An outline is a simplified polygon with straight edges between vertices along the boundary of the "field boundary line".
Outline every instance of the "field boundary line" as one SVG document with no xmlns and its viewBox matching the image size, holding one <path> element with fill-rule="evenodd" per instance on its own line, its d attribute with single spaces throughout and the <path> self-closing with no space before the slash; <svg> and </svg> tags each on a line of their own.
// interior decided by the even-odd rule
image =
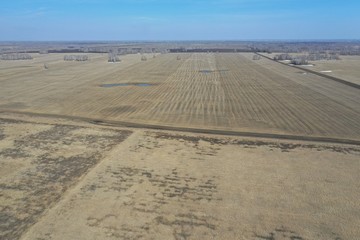
<svg viewBox="0 0 360 240">
<path fill-rule="evenodd" d="M 274 139 L 287 140 L 306 141 L 324 143 L 342 144 L 355 145 L 360 146 L 360 140 L 339 138 L 326 137 L 316 136 L 294 135 L 286 134 L 266 133 L 256 132 L 246 132 L 231 130 L 210 129 L 202 128 L 198 128 L 180 127 L 164 125 L 147 124 L 122 121 L 110 120 L 102 120 L 94 118 L 74 116 L 55 114 L 39 113 L 22 111 L 4 110 L 0 110 L 0 113 L 6 113 L 23 114 L 33 116 L 52 118 L 59 118 L 71 120 L 78 120 L 97 125 L 107 126 L 114 127 L 123 127 L 143 129 L 171 131 L 193 133 L 218 135 L 229 136 L 250 137 L 259 138 Z"/>
<path fill-rule="evenodd" d="M 295 68 L 303 71 L 317 75 L 321 77 L 327 78 L 327 79 L 335 81 L 351 87 L 358 89 L 360 89 L 360 85 L 352 82 L 347 81 L 343 79 L 338 78 L 333 76 L 331 76 L 318 72 L 308 69 L 303 68 L 298 66 L 286 64 L 287 63 L 280 62 L 262 54 L 255 52 L 255 54 L 270 60 L 286 66 Z"/>
</svg>

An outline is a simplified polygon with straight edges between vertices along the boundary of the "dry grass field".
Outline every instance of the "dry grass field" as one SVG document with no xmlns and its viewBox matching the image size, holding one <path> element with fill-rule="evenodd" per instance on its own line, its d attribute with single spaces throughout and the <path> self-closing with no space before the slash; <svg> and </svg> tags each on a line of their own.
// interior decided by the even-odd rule
<svg viewBox="0 0 360 240">
<path fill-rule="evenodd" d="M 25 115 L 3 114 L 0 123 L 0 239 L 38 239 L 87 239 L 204 239 L 303 240 L 308 239 L 327 240 L 356 239 L 360 236 L 359 225 L 359 164 L 360 148 L 355 146 L 292 141 L 271 140 L 207 135 L 99 126 L 79 121 L 33 117 Z"/>
<path fill-rule="evenodd" d="M 65 62 L 62 54 L 34 55 L 34 60 L 18 61 L 0 61 L 0 240 L 127 239 L 240 239 L 263 240 L 341 240 L 360 238 L 360 191 L 360 90 L 350 86 L 265 59 L 253 61 L 251 53 L 196 53 L 192 54 L 175 54 L 147 55 L 147 60 L 142 62 L 140 54 L 121 56 L 121 63 L 108 63 L 106 54 L 89 54 L 90 62 Z"/>
<path fill-rule="evenodd" d="M 353 83 L 360 84 L 360 56 L 343 56 L 339 56 L 341 60 L 330 60 L 310 61 L 309 64 L 314 66 L 304 67 L 306 68 L 332 76 L 340 78 Z M 274 53 L 268 54 L 264 53 L 264 55 L 272 58 L 277 55 L 282 53 Z M 288 53 L 293 56 L 300 55 L 305 55 L 302 53 Z"/>
<path fill-rule="evenodd" d="M 339 61 L 327 61 L 325 60 L 312 62 L 315 66 L 311 69 L 318 71 L 323 72 L 328 75 L 338 77 L 351 82 L 358 84 L 360 84 L 360 56 L 340 56 L 341 60 Z"/>
<path fill-rule="evenodd" d="M 35 124 L 16 120 L 0 119 L 0 192 L 0 239 L 18 239 L 27 228 L 36 222 L 41 215 L 62 197 L 63 193 L 86 172 L 100 161 L 105 153 L 128 136 L 131 131 L 104 131 L 76 126 L 43 124 Z"/>
</svg>

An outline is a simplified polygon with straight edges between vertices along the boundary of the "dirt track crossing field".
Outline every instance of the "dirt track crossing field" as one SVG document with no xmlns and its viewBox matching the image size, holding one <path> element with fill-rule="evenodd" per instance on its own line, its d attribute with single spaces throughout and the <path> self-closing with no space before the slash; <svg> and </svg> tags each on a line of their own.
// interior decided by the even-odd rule
<svg viewBox="0 0 360 240">
<path fill-rule="evenodd" d="M 0 171 L 0 239 L 27 239 L 87 239 L 250 239 L 254 240 L 273 239 L 277 240 L 314 239 L 326 240 L 355 239 L 360 235 L 359 228 L 359 185 L 360 181 L 358 173 L 360 148 L 355 146 L 292 141 L 286 141 L 178 133 L 167 131 L 151 131 L 139 129 L 117 129 L 61 119 L 50 119 L 9 114 L 0 121 Z"/>
<path fill-rule="evenodd" d="M 128 136 L 131 131 L 99 131 L 76 126 L 60 125 L 34 124 L 13 120 L 0 119 L 0 130 L 1 134 L 0 149 L 0 211 L 0 239 L 18 239 L 27 228 L 36 222 L 43 213 L 54 205 L 61 197 L 63 193 L 99 162 L 105 153 Z"/>
</svg>

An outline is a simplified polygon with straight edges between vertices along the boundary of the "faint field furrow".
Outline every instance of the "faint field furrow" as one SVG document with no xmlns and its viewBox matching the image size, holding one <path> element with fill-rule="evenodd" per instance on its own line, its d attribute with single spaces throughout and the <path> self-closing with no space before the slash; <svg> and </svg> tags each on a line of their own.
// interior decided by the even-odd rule
<svg viewBox="0 0 360 240">
<path fill-rule="evenodd" d="M 184 118 L 188 119 L 187 124 L 210 126 L 218 126 L 227 127 L 229 122 L 233 123 L 230 127 L 245 127 L 249 125 L 254 128 L 258 128 L 300 134 L 312 134 L 325 135 L 334 133 L 338 135 L 352 135 L 354 128 L 358 132 L 357 115 L 343 108 L 329 98 L 319 97 L 316 92 L 303 87 L 289 79 L 272 73 L 266 75 L 264 71 L 250 61 L 238 55 L 233 54 L 225 55 L 194 54 L 178 68 L 176 72 L 168 78 L 164 85 L 173 86 L 164 94 L 159 94 L 158 103 L 152 108 L 147 110 L 151 119 L 156 122 L 171 124 L 184 124 Z M 335 111 L 340 111 L 335 122 L 328 121 Z M 211 72 L 211 70 L 229 69 L 225 72 Z M 209 73 L 199 73 L 205 69 L 209 70 Z M 208 60 L 200 61 L 201 57 Z M 161 92 L 161 88 L 155 89 Z M 204 122 L 198 119 L 206 120 Z"/>
<path fill-rule="evenodd" d="M 320 123 L 322 127 L 325 124 L 321 122 L 321 118 L 331 119 L 337 113 L 333 110 L 338 108 L 345 113 L 342 113 L 341 116 L 338 116 L 337 119 L 343 118 L 353 122 L 349 125 L 353 127 L 355 123 L 353 118 L 347 117 L 353 115 L 353 111 L 349 112 L 346 106 L 335 106 L 339 104 L 332 100 L 327 97 L 324 97 L 318 94 L 304 94 L 312 91 L 310 90 L 302 91 L 301 87 L 292 87 L 288 86 L 286 89 L 282 87 L 282 93 L 288 92 L 292 95 L 281 94 L 277 94 L 279 98 L 283 98 L 283 101 L 289 100 L 291 95 L 294 99 L 297 98 L 296 101 L 300 103 L 303 102 L 304 107 L 303 111 L 310 111 L 310 114 L 306 115 L 309 116 L 315 117 L 318 115 L 322 116 L 318 121 L 312 122 L 316 124 Z M 304 112 L 300 113 L 297 111 L 295 112 L 297 119 L 302 119 L 303 114 Z M 334 126 L 334 123 L 324 123 L 329 127 Z"/>
<path fill-rule="evenodd" d="M 264 93 L 263 89 L 259 87 L 255 77 L 249 80 L 245 79 L 240 83 L 247 83 L 246 85 L 242 84 L 230 89 L 239 89 L 238 88 L 242 89 L 242 94 L 243 98 L 239 101 L 244 101 L 248 104 L 244 104 L 250 108 L 247 112 L 249 117 L 249 118 L 253 118 L 258 121 L 261 121 L 265 123 L 271 123 L 271 119 L 275 117 L 270 115 L 277 113 L 271 109 L 271 104 L 267 104 L 273 100 L 271 99 L 266 99 L 263 93 Z M 247 74 L 240 73 L 234 78 L 242 78 L 242 76 L 253 76 L 252 72 L 251 75 Z M 279 119 L 278 122 L 282 122 L 282 126 L 285 124 L 284 119 Z M 236 94 L 235 92 L 237 90 L 232 90 L 234 91 L 232 94 Z M 269 112 L 266 110 L 270 110 Z"/>
<path fill-rule="evenodd" d="M 63 63 L 54 64 L 55 69 L 27 78 L 15 78 L 14 82 L 8 81 L 0 91 L 0 105 L 19 107 L 25 106 L 27 111 L 58 114 L 147 124 L 197 128 L 233 130 L 239 131 L 329 137 L 352 139 L 360 139 L 360 91 L 309 74 L 304 76 L 282 65 L 278 67 L 263 60 L 253 62 L 248 54 L 228 53 L 195 53 L 193 54 L 180 54 L 181 59 L 177 59 L 178 54 L 163 54 L 145 61 L 139 61 L 140 55 L 130 57 L 131 62 L 115 64 L 103 64 L 99 58 L 92 63 L 71 67 Z M 101 87 L 101 84 L 126 84 L 121 86 L 111 87 Z M 145 83 L 150 85 L 137 86 L 136 83 Z M 94 72 L 95 65 L 101 68 Z"/>
<path fill-rule="evenodd" d="M 103 59 L 90 60 L 92 61 L 85 63 L 64 63 L 63 61 L 50 66 L 49 70 L 42 69 L 36 73 L 27 72 L 26 76 L 7 79 L 2 82 L 2 87 L 0 90 L 1 96 L 4 96 L 7 101 L 22 101 L 27 102 L 31 101 L 40 106 L 52 103 L 55 107 L 64 99 L 66 95 L 72 96 L 80 92 L 84 88 L 86 89 L 93 82 L 113 73 L 117 69 L 110 65 L 105 64 L 103 68 L 93 71 L 101 61 L 107 61 Z M 2 90 L 6 91 L 6 93 L 1 91 Z"/>
<path fill-rule="evenodd" d="M 253 95 L 257 92 L 245 87 L 244 81 L 229 81 L 226 79 L 240 79 L 242 75 L 236 76 L 232 70 L 231 72 L 224 74 L 223 79 L 223 85 L 227 93 L 228 99 L 232 99 L 228 106 L 234 109 L 233 111 L 237 119 L 242 119 L 253 120 L 257 121 L 268 122 L 269 118 L 265 115 L 259 116 L 259 112 L 257 108 L 258 104 L 253 101 L 258 99 Z"/>
<path fill-rule="evenodd" d="M 298 70 L 281 65 L 266 59 L 265 58 L 261 64 L 265 67 L 259 70 L 265 74 L 270 72 L 274 72 L 280 74 L 283 72 L 285 77 L 286 76 L 292 75 L 291 79 L 293 83 L 297 83 L 298 87 L 303 90 L 302 93 L 303 95 L 310 96 L 316 99 L 325 98 L 331 98 L 332 102 L 335 101 L 343 107 L 347 107 L 358 113 L 360 111 L 359 107 L 360 97 L 359 90 L 333 81 L 311 74 L 299 74 Z M 276 68 L 272 65 L 275 64 Z"/>
<path fill-rule="evenodd" d="M 209 65 L 210 61 L 201 61 L 200 64 L 194 64 L 194 59 L 198 59 L 196 55 L 193 55 L 191 59 L 184 63 L 173 76 L 169 77 L 167 83 L 171 84 L 176 89 L 182 89 L 182 91 L 178 91 L 167 95 L 171 95 L 166 101 L 162 101 L 156 108 L 162 109 L 162 115 L 169 120 L 177 121 L 174 115 L 181 116 L 188 116 L 191 120 L 193 116 L 202 122 L 201 119 L 207 118 L 207 123 L 213 119 L 213 122 L 217 122 L 215 110 L 221 108 L 215 106 L 218 104 L 222 104 L 215 101 L 215 96 L 218 96 L 219 88 L 214 83 L 216 80 L 210 78 L 214 76 L 211 73 L 211 77 L 199 72 L 202 69 L 215 68 Z M 193 65 L 198 65 L 198 69 L 192 69 Z M 222 109 L 217 111 L 222 112 Z M 214 65 L 214 60 L 212 64 Z"/>
<path fill-rule="evenodd" d="M 359 90 L 339 83 L 313 74 L 308 74 L 304 75 L 297 69 L 292 68 L 266 59 L 262 59 L 254 64 L 259 65 L 263 68 L 261 71 L 269 73 L 269 72 L 273 72 L 285 77 L 290 78 L 294 82 L 305 87 L 310 90 L 310 93 L 316 91 L 317 94 L 323 95 L 329 97 L 338 102 L 342 105 L 347 106 L 351 108 L 355 111 L 359 112 L 359 107 L 360 97 Z M 247 59 L 251 59 L 252 55 L 244 54 Z"/>
<path fill-rule="evenodd" d="M 313 99 L 307 99 L 308 96 L 301 96 L 303 92 L 309 92 L 309 90 L 305 91 L 298 90 L 299 86 L 295 85 L 290 79 L 284 78 L 280 76 L 271 78 L 268 78 L 269 73 L 268 76 L 262 75 L 260 79 L 262 80 L 267 79 L 267 81 L 261 81 L 261 83 L 272 82 L 279 81 L 279 79 L 283 81 L 277 85 L 279 89 L 278 94 L 273 93 L 270 91 L 264 91 L 266 92 L 272 94 L 272 98 L 280 99 L 284 102 L 283 107 L 279 107 L 276 112 L 280 113 L 283 109 L 287 109 L 291 111 L 294 115 L 292 119 L 294 121 L 300 121 L 307 126 L 316 124 L 316 122 L 304 122 L 304 116 L 310 117 L 314 114 L 304 114 L 303 110 L 306 111 L 312 108 L 313 113 L 321 113 L 323 117 L 331 118 L 331 116 L 325 112 L 330 112 L 330 109 L 325 109 L 328 111 L 322 111 L 323 106 L 330 104 L 333 108 L 337 103 L 328 98 L 327 101 L 320 99 L 321 101 L 315 98 Z M 297 110 L 297 106 L 301 106 L 305 106 L 301 113 Z M 350 119 L 353 119 L 351 126 L 353 129 L 354 120 L 356 120 L 356 116 L 354 116 Z M 335 106 L 342 109 L 340 111 L 347 111 L 340 106 Z M 329 130 L 329 127 L 334 126 L 334 123 L 330 123 L 331 126 L 328 126 L 327 131 Z M 250 64 L 243 69 L 252 68 Z M 354 113 L 348 113 L 343 115 L 346 116 Z M 294 97 L 297 97 L 296 101 L 292 101 Z M 315 106 L 313 102 L 319 102 Z M 340 129 L 344 129 L 344 126 L 340 126 Z M 260 92 L 259 88 L 256 92 Z M 320 122 L 322 127 L 324 124 Z M 246 64 L 250 61 L 245 61 Z M 270 86 L 267 88 L 271 90 Z M 291 94 L 287 94 L 288 91 Z M 347 116 L 342 118 L 348 118 Z M 287 87 L 282 87 L 284 85 Z M 318 128 L 321 126 L 316 126 Z"/>
<path fill-rule="evenodd" d="M 105 88 L 91 89 L 92 93 L 86 94 L 82 94 L 79 96 L 73 96 L 74 100 L 73 101 L 78 103 L 74 112 L 87 112 L 90 108 L 94 116 L 101 115 L 117 117 L 121 115 L 124 117 L 130 116 L 134 113 L 136 114 L 141 113 L 141 109 L 151 105 L 159 92 L 149 92 L 149 88 L 146 88 L 134 86 L 128 86 L 123 88 Z M 176 69 L 176 60 L 173 62 L 172 67 L 167 66 L 159 71 L 159 67 L 169 62 L 169 58 L 160 56 L 155 59 L 151 59 L 145 62 L 141 62 L 124 70 L 120 70 L 108 78 L 106 82 L 109 83 L 129 83 L 134 82 L 147 83 L 158 84 L 152 87 L 159 87 L 167 76 L 169 71 L 170 72 Z M 126 109 L 124 106 L 133 106 L 130 111 L 119 111 L 122 109 Z M 146 74 L 157 69 L 157 74 L 150 74 L 145 78 Z M 112 112 L 114 106 L 119 106 L 118 111 Z M 95 109 L 96 105 L 99 109 Z M 97 98 L 96 95 L 100 95 Z"/>
</svg>

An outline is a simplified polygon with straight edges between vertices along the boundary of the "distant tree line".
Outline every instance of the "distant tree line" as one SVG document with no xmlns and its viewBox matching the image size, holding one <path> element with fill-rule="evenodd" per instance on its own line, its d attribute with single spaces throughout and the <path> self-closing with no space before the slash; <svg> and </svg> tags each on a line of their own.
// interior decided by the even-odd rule
<svg viewBox="0 0 360 240">
<path fill-rule="evenodd" d="M 309 61 L 326 60 L 340 60 L 340 57 L 338 53 L 311 53 L 313 54 L 309 54 L 306 56 Z"/>
<path fill-rule="evenodd" d="M 296 65 L 305 65 L 309 64 L 307 59 L 303 57 L 297 57 L 291 60 L 291 64 Z"/>
<path fill-rule="evenodd" d="M 12 53 L 10 54 L 2 54 L 0 57 L 1 60 L 30 60 L 34 58 L 29 54 L 27 53 Z"/>
<path fill-rule="evenodd" d="M 281 54 L 277 55 L 274 56 L 273 59 L 278 61 L 291 60 L 294 58 L 290 55 L 286 53 L 285 54 Z"/>
<path fill-rule="evenodd" d="M 291 62 L 292 64 L 297 65 L 304 65 L 308 64 L 308 61 L 329 60 L 340 60 L 340 58 L 338 54 L 330 54 L 326 53 L 322 54 L 320 53 L 316 53 L 304 55 L 294 55 L 294 56 L 287 53 L 285 53 L 283 54 L 275 55 L 273 58 L 274 60 L 281 61 L 287 60 Z"/>
<path fill-rule="evenodd" d="M 284 60 L 290 61 L 291 64 L 298 65 L 307 65 L 308 63 L 307 57 L 305 56 L 292 56 L 288 54 L 281 54 L 274 56 L 274 58 L 272 59 L 279 61 L 286 61 Z"/>
<path fill-rule="evenodd" d="M 122 47 L 104 46 L 97 46 L 93 47 L 84 47 L 79 50 L 83 52 L 100 53 L 111 53 L 109 52 L 115 53 L 118 55 L 134 54 L 141 53 L 141 54 L 148 53 L 155 53 L 166 52 L 166 49 L 155 48 L 145 47 Z"/>
<path fill-rule="evenodd" d="M 132 42 L 128 41 L 114 42 L 108 42 L 104 41 L 100 42 L 26 42 L 19 43 L 9 42 L 0 42 L 0 53 L 6 54 L 17 53 L 46 53 L 47 50 L 49 53 L 77 54 L 85 52 L 92 53 L 102 53 L 107 54 L 110 49 L 117 49 L 120 56 L 125 54 L 148 53 L 167 53 L 172 49 L 177 52 L 198 52 L 202 51 L 207 52 L 218 52 L 223 51 L 234 52 L 243 51 L 256 52 L 281 53 L 316 54 L 330 54 L 349 55 L 360 55 L 360 40 L 347 40 L 345 41 L 229 41 L 225 42 L 221 41 L 214 42 L 202 41 L 197 41 L 191 42 L 187 41 L 165 42 Z"/>
<path fill-rule="evenodd" d="M 89 59 L 90 58 L 86 55 L 65 55 L 64 57 L 64 61 L 88 61 Z"/>
<path fill-rule="evenodd" d="M 302 53 L 315 54 L 319 54 L 326 55 L 324 54 L 335 55 L 360 55 L 360 41 L 347 41 L 343 42 L 329 41 L 315 41 L 313 42 L 309 41 L 297 42 L 293 41 L 283 42 L 265 42 L 249 42 L 247 46 L 255 52 L 265 52 L 269 53 L 273 52 L 294 53 Z"/>
</svg>

